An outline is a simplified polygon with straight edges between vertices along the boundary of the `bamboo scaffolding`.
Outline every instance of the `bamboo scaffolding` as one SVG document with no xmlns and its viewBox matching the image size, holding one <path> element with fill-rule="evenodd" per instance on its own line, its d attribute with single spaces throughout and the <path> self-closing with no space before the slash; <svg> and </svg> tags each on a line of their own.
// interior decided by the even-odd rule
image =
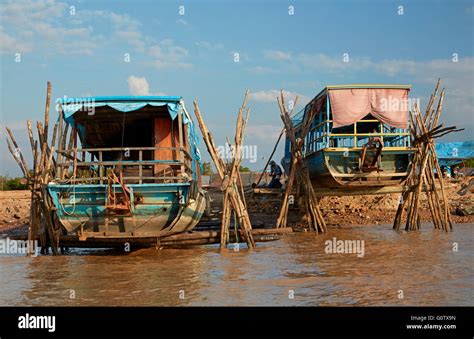
<svg viewBox="0 0 474 339">
<path fill-rule="evenodd" d="M 319 200 L 316 195 L 311 181 L 309 175 L 308 169 L 303 161 L 302 148 L 311 123 L 317 110 L 314 107 L 305 114 L 300 134 L 296 138 L 295 130 L 290 117 L 299 98 L 296 96 L 292 110 L 288 112 L 284 99 L 283 91 L 281 91 L 280 98 L 277 98 L 280 111 L 280 116 L 284 124 L 287 138 L 291 141 L 291 165 L 286 188 L 282 199 L 280 211 L 276 225 L 277 228 L 285 228 L 287 224 L 290 197 L 293 191 L 293 185 L 297 184 L 303 196 L 306 213 L 306 219 L 310 230 L 320 233 L 327 233 L 327 228 L 319 206 Z"/>
<path fill-rule="evenodd" d="M 419 207 L 421 199 L 421 192 L 425 191 L 434 227 L 446 231 L 452 230 L 453 225 L 449 209 L 449 204 L 445 190 L 444 182 L 440 166 L 436 154 L 435 139 L 450 133 L 464 130 L 454 127 L 444 127 L 443 123 L 438 125 L 442 109 L 445 93 L 445 88 L 440 92 L 436 108 L 435 110 L 434 107 L 439 90 L 441 82 L 439 79 L 434 91 L 431 96 L 423 116 L 418 106 L 415 104 L 413 108 L 413 112 L 410 111 L 410 117 L 412 122 L 411 131 L 412 144 L 416 149 L 411 162 L 410 171 L 406 181 L 405 185 L 413 188 L 403 193 L 395 217 L 393 227 L 395 230 L 399 230 L 402 222 L 404 212 L 406 209 L 406 217 L 405 230 L 418 230 L 421 226 L 421 219 L 419 213 Z M 442 193 L 439 194 L 435 179 L 438 179 L 439 187 Z M 426 191 L 421 188 L 424 186 L 430 187 Z M 435 170 L 438 175 L 435 177 Z"/>
<path fill-rule="evenodd" d="M 252 233 L 252 228 L 242 189 L 240 191 L 238 182 L 241 159 L 241 149 L 247 124 L 249 119 L 250 109 L 246 108 L 248 95 L 249 91 L 246 91 L 242 105 L 238 113 L 236 124 L 236 129 L 233 148 L 233 157 L 227 165 L 219 153 L 212 136 L 204 122 L 197 102 L 194 100 L 194 111 L 208 151 L 215 165 L 218 174 L 222 181 L 221 189 L 224 193 L 223 206 L 221 220 L 220 249 L 225 249 L 229 240 L 229 230 L 232 211 L 235 214 L 237 222 L 241 230 L 241 234 L 250 249 L 255 247 L 255 242 Z M 245 118 L 243 115 L 246 110 Z"/>
</svg>

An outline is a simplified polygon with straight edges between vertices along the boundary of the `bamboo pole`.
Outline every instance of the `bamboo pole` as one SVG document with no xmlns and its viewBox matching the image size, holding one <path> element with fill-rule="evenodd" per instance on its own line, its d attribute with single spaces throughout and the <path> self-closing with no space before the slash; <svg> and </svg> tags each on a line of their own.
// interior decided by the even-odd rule
<svg viewBox="0 0 474 339">
<path fill-rule="evenodd" d="M 291 165 L 286 188 L 282 199 L 280 211 L 277 221 L 276 228 L 283 228 L 287 225 L 289 206 L 289 198 L 293 190 L 293 187 L 297 177 L 302 189 L 306 214 L 306 219 L 309 230 L 314 231 L 317 233 L 327 233 L 327 227 L 319 206 L 319 200 L 315 193 L 314 188 L 309 176 L 309 171 L 303 161 L 302 149 L 304 145 L 304 141 L 309 130 L 311 123 L 318 108 L 314 106 L 305 114 L 300 132 L 297 139 L 293 124 L 290 117 L 296 104 L 298 97 L 296 97 L 291 112 L 288 112 L 285 103 L 283 91 L 281 91 L 280 96 L 277 100 L 279 106 L 281 119 L 284 124 L 287 136 L 291 143 Z"/>
<path fill-rule="evenodd" d="M 56 162 L 54 155 L 55 145 L 58 129 L 58 122 L 54 126 L 52 137 L 52 146 L 48 146 L 49 116 L 51 89 L 51 83 L 48 81 L 44 117 L 44 125 L 38 121 L 37 126 L 38 140 L 35 140 L 31 121 L 27 120 L 27 130 L 33 161 L 32 171 L 30 172 L 22 153 L 10 129 L 6 127 L 10 141 L 7 137 L 7 145 L 14 158 L 22 171 L 24 176 L 27 180 L 28 186 L 31 192 L 30 220 L 28 230 L 28 240 L 35 240 L 38 235 L 38 230 L 42 249 L 42 253 L 47 253 L 47 247 L 51 246 L 53 254 L 59 254 L 58 242 L 60 226 L 56 223 L 54 207 L 47 190 L 47 186 L 51 177 L 55 170 L 54 166 Z M 12 143 L 15 149 L 13 151 Z"/>
<path fill-rule="evenodd" d="M 249 248 L 255 248 L 255 242 L 252 235 L 252 227 L 245 201 L 245 196 L 239 192 L 238 178 L 241 159 L 241 149 L 250 113 L 250 109 L 246 108 L 249 91 L 246 91 L 242 105 L 239 110 L 236 122 L 236 128 L 234 140 L 234 149 L 233 156 L 230 163 L 226 164 L 219 153 L 215 144 L 212 136 L 203 120 L 198 104 L 194 100 L 194 111 L 208 151 L 215 165 L 218 174 L 222 181 L 221 189 L 224 193 L 223 204 L 223 209 L 221 217 L 221 227 L 220 248 L 223 249 L 227 247 L 229 227 L 232 211 L 235 213 L 243 238 L 246 242 Z M 242 115 L 246 110 L 246 116 Z"/>
<path fill-rule="evenodd" d="M 411 186 L 415 188 L 402 194 L 402 200 L 398 207 L 394 222 L 393 229 L 399 229 L 404 210 L 407 210 L 405 230 L 415 230 L 420 228 L 421 224 L 421 218 L 419 214 L 419 208 L 422 190 L 422 186 L 426 186 L 430 189 L 425 192 L 433 223 L 435 229 L 441 229 L 445 231 L 452 230 L 452 223 L 447 196 L 444 186 L 444 182 L 436 154 L 435 139 L 450 133 L 462 130 L 455 127 L 443 127 L 443 124 L 439 124 L 445 93 L 445 88 L 438 94 L 441 83 L 439 79 L 434 91 L 431 96 L 423 117 L 417 104 L 413 108 L 414 112 L 409 111 L 412 123 L 411 130 L 411 136 L 413 145 L 416 149 L 410 165 L 410 172 L 404 185 Z M 440 196 L 436 183 L 435 169 L 438 175 L 439 186 L 441 190 Z M 435 102 L 438 97 L 438 101 L 435 109 Z"/>
</svg>

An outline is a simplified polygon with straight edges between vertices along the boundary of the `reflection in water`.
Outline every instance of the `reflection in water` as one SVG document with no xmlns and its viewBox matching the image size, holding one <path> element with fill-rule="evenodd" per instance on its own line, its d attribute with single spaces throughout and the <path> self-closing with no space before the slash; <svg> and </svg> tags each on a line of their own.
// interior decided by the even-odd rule
<svg viewBox="0 0 474 339">
<path fill-rule="evenodd" d="M 291 234 L 276 242 L 262 243 L 254 250 L 229 251 L 221 254 L 217 246 L 159 250 L 151 249 L 137 251 L 126 255 L 109 250 L 72 250 L 69 255 L 59 257 L 43 256 L 35 258 L 17 257 L 0 257 L 0 305 L 51 305 L 64 306 L 85 305 L 146 305 L 169 306 L 204 305 L 311 305 L 315 306 L 356 305 L 474 305 L 474 243 L 472 225 L 457 225 L 454 232 L 445 234 L 426 225 L 422 231 L 409 233 L 392 231 L 389 226 L 331 228 L 329 235 Z M 355 254 L 325 254 L 325 241 L 334 238 L 345 240 L 365 240 L 365 255 L 361 259 Z M 453 252 L 453 242 L 458 243 L 459 252 Z M 403 290 L 404 299 L 398 299 L 398 290 Z M 294 292 L 294 299 L 289 298 Z"/>
</svg>

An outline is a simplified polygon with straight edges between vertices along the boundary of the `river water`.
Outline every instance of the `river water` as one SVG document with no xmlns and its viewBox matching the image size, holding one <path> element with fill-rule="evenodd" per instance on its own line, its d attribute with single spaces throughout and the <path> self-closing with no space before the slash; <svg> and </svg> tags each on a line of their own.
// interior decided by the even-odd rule
<svg viewBox="0 0 474 339">
<path fill-rule="evenodd" d="M 428 305 L 432 306 L 453 305 L 474 305 L 474 225 L 455 225 L 455 231 L 447 234 L 426 225 L 418 232 L 396 232 L 386 225 L 334 228 L 329 228 L 329 234 L 324 236 L 305 233 L 290 234 L 277 241 L 258 244 L 258 248 L 250 251 L 244 248 L 220 253 L 217 245 L 182 249 L 144 249 L 125 254 L 112 250 L 73 250 L 67 255 L 56 257 L 50 255 L 31 258 L 20 256 L 0 256 L 0 305 L 109 306 L 268 305 L 327 306 L 360 305 Z M 364 240 L 364 256 L 353 253 L 326 253 L 325 240 Z"/>
</svg>

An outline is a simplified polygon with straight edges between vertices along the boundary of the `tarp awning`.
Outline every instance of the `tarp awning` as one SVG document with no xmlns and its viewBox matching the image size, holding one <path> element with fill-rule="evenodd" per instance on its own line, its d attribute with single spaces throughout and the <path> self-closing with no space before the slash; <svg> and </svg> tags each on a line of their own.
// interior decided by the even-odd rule
<svg viewBox="0 0 474 339">
<path fill-rule="evenodd" d="M 173 120 L 176 118 L 179 108 L 181 97 L 149 96 L 138 97 L 130 96 L 126 96 L 122 97 L 95 97 L 73 98 L 69 98 L 59 99 L 58 101 L 61 105 L 65 120 L 69 123 L 72 123 L 73 115 L 79 111 L 89 111 L 97 107 L 101 107 L 108 106 L 120 112 L 130 112 L 138 110 L 148 105 L 153 106 L 167 106 L 170 115 Z"/>
<path fill-rule="evenodd" d="M 360 120 L 368 114 L 372 114 L 377 120 L 396 128 L 408 129 L 408 93 L 409 89 L 387 88 L 351 88 L 347 89 L 334 89 L 328 90 L 329 94 L 333 125 L 334 128 L 350 125 Z"/>
</svg>

